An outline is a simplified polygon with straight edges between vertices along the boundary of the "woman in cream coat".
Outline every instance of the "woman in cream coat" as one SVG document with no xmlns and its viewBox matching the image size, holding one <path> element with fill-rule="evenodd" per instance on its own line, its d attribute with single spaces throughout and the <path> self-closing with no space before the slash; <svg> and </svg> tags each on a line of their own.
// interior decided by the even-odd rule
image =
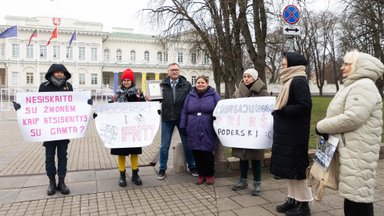
<svg viewBox="0 0 384 216">
<path fill-rule="evenodd" d="M 384 70 L 384 66 L 382 62 L 376 58 L 364 53 L 355 50 L 347 53 L 344 57 L 344 62 L 341 69 L 344 80 L 344 88 L 338 91 L 329 105 L 327 111 L 326 117 L 317 123 L 316 128 L 316 132 L 321 135 L 326 134 L 330 134 L 339 138 L 338 152 L 340 156 L 339 191 L 340 195 L 344 198 L 344 213 L 346 216 L 355 215 L 374 215 L 373 206 L 375 177 L 380 148 L 382 128 L 382 99 L 374 82 L 383 75 Z"/>
</svg>

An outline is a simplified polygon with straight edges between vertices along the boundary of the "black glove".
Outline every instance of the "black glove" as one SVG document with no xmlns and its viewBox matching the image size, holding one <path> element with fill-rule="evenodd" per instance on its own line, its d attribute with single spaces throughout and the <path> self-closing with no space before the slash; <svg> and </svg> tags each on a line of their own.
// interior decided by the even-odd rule
<svg viewBox="0 0 384 216">
<path fill-rule="evenodd" d="M 186 128 L 179 128 L 180 134 L 184 136 L 187 136 L 187 133 Z"/>
<path fill-rule="evenodd" d="M 282 110 L 276 110 L 272 111 L 271 115 L 273 116 L 277 114 L 281 114 L 282 112 Z"/>
<path fill-rule="evenodd" d="M 92 99 L 88 99 L 87 103 L 92 106 L 93 104 L 93 100 Z"/>
<path fill-rule="evenodd" d="M 328 140 L 329 136 L 329 134 L 325 133 L 320 133 L 317 128 L 318 127 L 315 127 L 315 131 L 317 135 L 321 136 L 326 140 Z"/>
<path fill-rule="evenodd" d="M 93 118 L 94 120 L 97 116 L 97 113 L 93 113 Z"/>
<path fill-rule="evenodd" d="M 161 109 L 157 110 L 157 112 L 160 116 L 161 114 L 161 110 L 159 110 Z"/>
<path fill-rule="evenodd" d="M 16 111 L 21 108 L 21 105 L 18 103 L 13 101 L 13 105 L 15 110 Z"/>
<path fill-rule="evenodd" d="M 212 119 L 213 121 L 217 119 L 216 118 L 215 116 L 212 116 Z"/>
</svg>

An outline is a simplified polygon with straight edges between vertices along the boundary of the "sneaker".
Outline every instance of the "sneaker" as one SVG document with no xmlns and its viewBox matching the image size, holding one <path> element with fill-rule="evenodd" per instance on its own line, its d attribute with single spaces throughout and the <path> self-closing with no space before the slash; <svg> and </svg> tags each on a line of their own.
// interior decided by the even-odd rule
<svg viewBox="0 0 384 216">
<path fill-rule="evenodd" d="M 199 175 L 196 168 L 191 168 L 190 171 L 191 175 L 195 177 L 198 177 Z"/>
<path fill-rule="evenodd" d="M 247 179 L 245 178 L 240 178 L 238 182 L 234 185 L 232 186 L 232 190 L 235 191 L 237 191 L 245 189 L 248 187 Z"/>
<path fill-rule="evenodd" d="M 165 170 L 159 170 L 159 172 L 157 178 L 159 180 L 160 180 L 164 179 L 166 174 L 165 175 Z"/>
</svg>

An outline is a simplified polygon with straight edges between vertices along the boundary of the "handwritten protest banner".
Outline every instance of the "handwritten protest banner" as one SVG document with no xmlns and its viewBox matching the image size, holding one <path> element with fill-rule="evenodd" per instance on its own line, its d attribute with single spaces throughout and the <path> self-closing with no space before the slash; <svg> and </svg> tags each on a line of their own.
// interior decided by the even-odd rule
<svg viewBox="0 0 384 216">
<path fill-rule="evenodd" d="M 159 128 L 160 120 L 160 116 L 157 111 L 160 110 L 160 102 L 129 102 L 127 103 L 113 103 L 98 105 L 95 111 L 97 115 L 95 119 L 96 127 L 98 133 L 104 143 L 105 147 L 110 148 L 143 147 L 152 144 L 154 138 Z"/>
<path fill-rule="evenodd" d="M 219 101 L 213 113 L 216 118 L 213 124 L 215 131 L 221 142 L 224 146 L 231 147 L 251 149 L 266 149 L 272 147 L 273 129 L 273 118 L 271 114 L 273 110 L 275 102 L 275 97 L 248 97 L 246 98 L 228 99 Z"/>
<path fill-rule="evenodd" d="M 88 91 L 77 92 L 67 91 L 62 92 L 44 92 L 22 93 L 17 93 L 17 98 L 16 102 L 20 104 L 21 108 L 17 112 L 17 116 L 18 124 L 24 140 L 30 142 L 39 142 L 65 139 L 80 138 L 84 136 L 87 128 L 91 111 L 91 106 L 87 102 L 91 97 L 91 93 Z"/>
</svg>

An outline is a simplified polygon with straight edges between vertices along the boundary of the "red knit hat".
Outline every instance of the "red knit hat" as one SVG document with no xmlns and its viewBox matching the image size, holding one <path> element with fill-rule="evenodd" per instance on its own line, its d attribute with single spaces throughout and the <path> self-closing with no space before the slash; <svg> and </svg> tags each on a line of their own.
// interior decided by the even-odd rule
<svg viewBox="0 0 384 216">
<path fill-rule="evenodd" d="M 124 70 L 122 75 L 121 80 L 129 79 L 130 80 L 133 82 L 134 82 L 134 73 L 131 69 L 128 69 Z"/>
</svg>

